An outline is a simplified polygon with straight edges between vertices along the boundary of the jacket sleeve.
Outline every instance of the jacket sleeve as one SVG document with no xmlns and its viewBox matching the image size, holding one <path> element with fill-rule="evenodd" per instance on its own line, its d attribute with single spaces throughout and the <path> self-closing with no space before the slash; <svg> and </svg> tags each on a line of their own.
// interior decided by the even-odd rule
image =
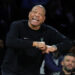
<svg viewBox="0 0 75 75">
<path fill-rule="evenodd" d="M 10 48 L 25 48 L 32 47 L 32 45 L 33 41 L 29 39 L 25 39 L 19 38 L 19 34 L 20 24 L 16 22 L 13 22 L 10 27 L 10 29 L 7 35 L 6 42 L 6 46 Z"/>
<path fill-rule="evenodd" d="M 48 31 L 49 34 L 48 35 L 52 35 L 49 37 L 49 39 L 51 43 L 51 45 L 56 45 L 59 52 L 66 51 L 69 50 L 72 47 L 72 41 L 67 37 L 60 33 L 59 31 L 56 30 L 56 29 L 52 28 Z M 51 33 L 51 34 L 50 34 Z"/>
<path fill-rule="evenodd" d="M 58 51 L 62 53 L 63 52 L 67 52 L 69 49 L 70 51 L 70 49 L 72 46 L 72 41 L 70 39 L 59 32 L 57 30 L 56 37 L 58 42 L 56 44 Z"/>
<path fill-rule="evenodd" d="M 46 54 L 45 57 L 45 65 L 47 69 L 51 72 L 54 72 L 61 71 L 61 67 L 62 69 L 61 65 L 57 66 L 54 62 L 51 54 Z"/>
</svg>

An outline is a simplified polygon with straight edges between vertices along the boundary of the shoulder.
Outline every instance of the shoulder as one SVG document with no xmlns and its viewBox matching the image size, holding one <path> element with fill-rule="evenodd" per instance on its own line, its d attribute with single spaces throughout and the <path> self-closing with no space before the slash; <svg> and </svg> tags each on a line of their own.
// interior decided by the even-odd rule
<svg viewBox="0 0 75 75">
<path fill-rule="evenodd" d="M 17 20 L 19 21 L 14 21 L 10 24 L 21 24 L 28 21 L 26 20 Z"/>
<path fill-rule="evenodd" d="M 13 21 L 10 26 L 11 27 L 20 27 L 24 25 L 26 22 L 27 24 L 27 20 L 19 20 L 17 21 Z"/>
<path fill-rule="evenodd" d="M 52 31 L 57 32 L 58 32 L 58 30 L 50 25 L 45 24 L 42 26 L 45 26 L 43 27 L 47 29 L 46 30 L 50 31 L 54 32 Z"/>
</svg>

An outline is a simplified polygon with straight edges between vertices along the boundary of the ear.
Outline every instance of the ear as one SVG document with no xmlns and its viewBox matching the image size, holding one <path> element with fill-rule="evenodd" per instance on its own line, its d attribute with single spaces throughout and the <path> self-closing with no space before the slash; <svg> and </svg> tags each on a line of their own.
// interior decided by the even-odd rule
<svg viewBox="0 0 75 75">
<path fill-rule="evenodd" d="M 30 11 L 28 17 L 28 19 L 30 15 Z"/>
<path fill-rule="evenodd" d="M 45 15 L 43 21 L 44 22 L 45 21 L 46 17 Z"/>
<path fill-rule="evenodd" d="M 31 11 L 29 11 L 28 18 L 30 17 Z"/>
</svg>

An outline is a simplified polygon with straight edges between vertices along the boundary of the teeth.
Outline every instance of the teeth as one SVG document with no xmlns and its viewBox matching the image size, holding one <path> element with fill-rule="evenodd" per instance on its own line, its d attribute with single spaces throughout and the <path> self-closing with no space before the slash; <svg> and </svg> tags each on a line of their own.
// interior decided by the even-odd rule
<svg viewBox="0 0 75 75">
<path fill-rule="evenodd" d="M 32 20 L 35 22 L 37 22 L 37 20 Z"/>
<path fill-rule="evenodd" d="M 38 19 L 34 17 L 35 18 L 31 18 L 34 20 L 39 21 Z"/>
</svg>

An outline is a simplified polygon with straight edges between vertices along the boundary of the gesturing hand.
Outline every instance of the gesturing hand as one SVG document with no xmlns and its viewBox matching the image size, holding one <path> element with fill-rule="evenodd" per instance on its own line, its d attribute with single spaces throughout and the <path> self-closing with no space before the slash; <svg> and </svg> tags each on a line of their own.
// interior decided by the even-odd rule
<svg viewBox="0 0 75 75">
<path fill-rule="evenodd" d="M 47 47 L 45 51 L 41 52 L 44 53 L 55 52 L 57 49 L 58 48 L 54 45 L 50 46 L 49 45 L 45 46 Z"/>
<path fill-rule="evenodd" d="M 46 50 L 46 46 L 45 42 L 33 42 L 33 47 L 34 45 L 37 49 L 38 48 L 43 51 Z"/>
</svg>

